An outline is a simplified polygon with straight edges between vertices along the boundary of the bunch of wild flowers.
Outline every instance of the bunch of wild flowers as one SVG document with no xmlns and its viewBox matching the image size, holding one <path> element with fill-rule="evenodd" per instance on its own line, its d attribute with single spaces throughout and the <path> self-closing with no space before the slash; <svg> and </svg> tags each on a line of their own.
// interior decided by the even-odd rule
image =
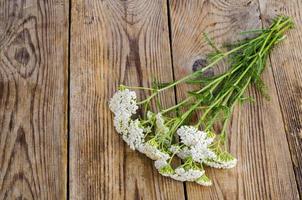
<svg viewBox="0 0 302 200">
<path fill-rule="evenodd" d="M 285 38 L 284 32 L 294 26 L 291 18 L 280 16 L 273 20 L 272 25 L 266 29 L 250 31 L 248 33 L 258 33 L 258 36 L 240 42 L 230 46 L 230 50 L 225 52 L 214 46 L 215 52 L 209 55 L 209 64 L 205 67 L 181 79 L 171 83 L 165 84 L 156 84 L 151 88 L 126 86 L 122 85 L 114 95 L 110 101 L 109 106 L 114 115 L 114 126 L 123 139 L 133 150 L 137 150 L 153 160 L 156 169 L 163 175 L 179 181 L 193 181 L 201 185 L 207 186 L 211 185 L 211 181 L 205 174 L 204 166 L 226 169 L 236 167 L 237 160 L 227 150 L 227 140 L 226 131 L 227 123 L 231 116 L 234 105 L 247 99 L 243 94 L 249 85 L 253 84 L 265 94 L 265 86 L 260 76 L 264 69 L 267 58 L 272 48 L 276 44 Z M 175 105 L 162 110 L 159 102 L 158 107 L 159 112 L 155 113 L 150 110 L 150 103 L 158 94 L 176 86 L 181 83 L 196 84 L 200 86 L 198 90 L 189 92 L 187 98 Z M 204 77 L 204 71 L 214 66 L 223 59 L 227 59 L 229 63 L 229 68 L 225 73 L 210 77 Z M 130 89 L 138 89 L 150 91 L 150 96 L 140 102 L 137 99 L 136 93 Z M 196 124 L 190 124 L 189 122 L 192 116 L 197 111 L 201 111 Z M 222 123 L 222 128 L 219 132 L 215 131 L 214 125 Z M 181 164 L 177 166 L 172 161 L 177 157 L 182 160 Z M 138 110 L 144 110 L 144 115 L 139 115 Z M 214 43 L 207 38 L 212 46 Z"/>
</svg>

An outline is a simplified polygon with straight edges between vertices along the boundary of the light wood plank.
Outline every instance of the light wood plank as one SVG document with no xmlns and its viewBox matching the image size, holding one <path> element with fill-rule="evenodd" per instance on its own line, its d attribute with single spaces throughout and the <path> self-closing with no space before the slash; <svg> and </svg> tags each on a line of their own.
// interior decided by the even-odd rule
<svg viewBox="0 0 302 200">
<path fill-rule="evenodd" d="M 0 5 L 0 199 L 66 199 L 67 159 L 67 109 L 68 29 L 68 1 L 59 1 L 55 0 L 45 1 L 1 0 Z"/>
<path fill-rule="evenodd" d="M 70 172 L 70 199 L 180 199 L 184 198 L 183 184 L 160 176 L 154 168 L 152 162 L 143 155 L 129 149 L 115 131 L 113 127 L 113 117 L 108 107 L 108 101 L 121 83 L 132 85 L 150 86 L 153 77 L 163 81 L 173 81 L 169 43 L 167 13 L 167 6 L 165 1 L 151 1 L 147 0 L 133 1 L 122 1 L 109 0 L 105 1 L 72 1 L 71 50 L 71 120 L 70 161 L 71 165 Z M 175 103 L 173 90 L 161 97 L 161 101 L 166 105 Z"/>
<path fill-rule="evenodd" d="M 257 103 L 252 105 L 246 104 L 240 108 L 236 108 L 231 122 L 229 140 L 229 146 L 230 150 L 239 160 L 237 167 L 231 170 L 221 170 L 207 169 L 207 172 L 214 182 L 214 186 L 206 188 L 192 183 L 187 184 L 187 193 L 188 199 L 294 199 L 298 198 L 298 193 L 283 122 L 275 87 L 272 72 L 269 67 L 263 75 L 265 81 L 269 87 L 269 94 L 271 97 L 271 101 L 267 101 L 253 88 L 248 91 L 248 95 L 255 97 Z M 255 28 L 261 27 L 260 14 L 258 1 L 249 1 L 245 0 L 233 1 L 230 0 L 226 1 L 215 0 L 211 1 L 184 1 L 170 0 L 172 28 L 172 47 L 174 68 L 176 78 L 182 77 L 185 74 L 191 73 L 194 63 L 202 63 L 202 60 L 209 49 L 206 45 L 201 32 L 207 32 L 219 44 L 236 40 L 240 31 Z M 188 87 L 181 87 L 177 89 L 178 99 L 182 99 Z M 215 73 L 219 72 L 224 66 L 220 66 L 220 70 L 216 70 Z"/>
<path fill-rule="evenodd" d="M 287 40 L 284 41 L 283 44 L 276 49 L 271 56 L 271 60 L 274 79 L 285 125 L 285 131 L 286 131 L 290 149 L 300 196 L 302 196 L 302 70 L 301 63 L 302 55 L 301 51 L 302 49 L 302 29 L 301 25 L 302 19 L 302 2 L 299 0 L 294 0 L 290 1 L 286 0 L 260 0 L 260 6 L 263 22 L 266 26 L 269 22 L 269 19 L 279 14 L 283 14 L 292 17 L 296 24 L 295 29 L 289 32 Z"/>
</svg>

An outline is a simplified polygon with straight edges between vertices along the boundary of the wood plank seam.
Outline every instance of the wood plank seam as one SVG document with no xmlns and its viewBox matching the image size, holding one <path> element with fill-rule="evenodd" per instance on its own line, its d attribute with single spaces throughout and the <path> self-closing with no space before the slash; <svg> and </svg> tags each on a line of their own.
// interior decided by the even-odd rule
<svg viewBox="0 0 302 200">
<path fill-rule="evenodd" d="M 170 0 L 168 0 L 166 1 L 167 9 L 167 15 L 168 23 L 169 37 L 170 53 L 171 57 L 172 73 L 173 77 L 173 81 L 177 80 L 176 79 L 175 76 L 175 72 L 173 58 L 172 38 L 172 29 L 170 7 Z M 188 199 L 186 187 L 186 183 L 184 181 L 183 185 L 184 191 L 184 199 L 186 200 Z M 177 90 L 176 87 L 173 87 L 175 100 L 175 104 L 179 103 L 178 102 L 177 94 Z"/>
<path fill-rule="evenodd" d="M 125 199 L 137 199 L 141 198 L 152 199 L 183 199 L 183 184 L 161 176 L 157 172 L 151 161 L 143 155 L 132 151 L 127 147 L 113 128 L 112 115 L 108 108 L 108 101 L 120 83 L 132 85 L 142 84 L 149 87 L 152 83 L 150 74 L 155 76 L 160 81 L 172 81 L 169 46 L 167 31 L 168 27 L 166 9 L 166 1 L 146 1 L 142 0 L 133 2 L 108 0 L 106 1 L 73 1 L 72 9 L 71 74 L 71 122 L 70 177 L 70 198 L 76 198 Z M 172 91 L 165 95 L 160 95 L 160 99 L 164 105 L 172 104 L 174 100 Z M 139 96 L 144 97 L 143 91 Z"/>
<path fill-rule="evenodd" d="M 67 170 L 66 179 L 67 180 L 66 187 L 66 198 L 69 199 L 70 199 L 70 113 L 70 105 L 71 95 L 70 97 L 71 91 L 70 79 L 71 57 L 71 38 L 72 16 L 71 10 L 72 8 L 72 0 L 67 0 L 69 1 L 68 14 L 68 94 L 67 113 L 67 133 L 68 137 L 67 148 L 67 166 L 66 172 Z"/>
</svg>

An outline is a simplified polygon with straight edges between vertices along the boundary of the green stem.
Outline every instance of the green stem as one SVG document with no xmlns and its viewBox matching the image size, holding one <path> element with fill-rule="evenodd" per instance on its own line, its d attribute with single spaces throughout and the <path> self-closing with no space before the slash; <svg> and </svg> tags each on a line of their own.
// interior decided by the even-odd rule
<svg viewBox="0 0 302 200">
<path fill-rule="evenodd" d="M 143 87 L 137 86 L 133 86 L 121 85 L 121 87 L 124 87 L 130 89 L 140 89 L 145 90 L 156 91 L 156 89 Z"/>
<path fill-rule="evenodd" d="M 212 67 L 217 64 L 217 63 L 231 54 L 239 50 L 248 45 L 248 43 L 244 44 L 242 44 L 242 45 L 235 48 L 225 53 L 223 53 L 223 56 L 219 57 L 211 63 L 205 67 L 200 70 L 196 71 L 195 72 L 180 79 L 175 82 L 172 83 L 168 85 L 167 86 L 157 90 L 153 90 L 156 91 L 156 92 L 151 95 L 146 99 L 142 101 L 137 103 L 139 105 L 143 104 L 149 101 L 159 93 L 163 91 L 171 88 L 185 81 L 186 81 L 200 73 L 201 73 Z M 259 38 L 255 38 L 254 40 L 258 39 Z"/>
<path fill-rule="evenodd" d="M 151 101 L 151 99 L 157 95 L 158 93 L 158 89 L 157 92 L 156 92 L 152 94 L 146 99 L 140 102 L 137 102 L 137 105 L 141 105 Z"/>
<path fill-rule="evenodd" d="M 228 96 L 228 93 L 232 90 L 234 89 L 232 88 L 230 88 L 226 93 L 221 96 L 213 103 L 212 103 L 202 115 L 202 116 L 196 126 L 197 127 L 201 126 L 201 125 L 203 122 L 205 118 L 212 109 L 212 108 L 218 104 L 222 99 L 223 101 L 223 99 L 227 94 Z"/>
<path fill-rule="evenodd" d="M 224 74 L 218 77 L 207 85 L 199 90 L 200 91 L 195 92 L 199 94 L 209 88 L 213 85 L 218 82 L 220 82 L 226 77 L 238 70 L 242 65 L 243 64 L 240 64 L 229 72 L 228 73 L 224 73 Z M 220 84 L 216 84 L 216 88 L 217 86 L 218 85 Z"/>
<path fill-rule="evenodd" d="M 240 97 L 240 95 L 241 97 L 247 88 L 251 80 L 251 77 L 249 77 L 247 81 L 235 100 L 229 105 L 230 109 L 230 111 L 231 111 L 229 115 L 225 120 L 222 128 L 220 138 L 224 141 L 222 142 L 226 142 L 228 141 L 224 139 L 228 138 L 226 136 L 226 131 L 227 123 L 231 116 L 232 110 L 233 110 L 235 105 Z M 227 144 L 224 146 L 227 147 Z"/>
<path fill-rule="evenodd" d="M 240 76 L 237 81 L 233 84 L 233 87 L 231 87 L 221 96 L 213 103 L 211 104 L 203 114 L 196 126 L 197 127 L 201 126 L 201 125 L 203 122 L 205 118 L 212 109 L 214 107 L 226 96 L 230 94 L 228 93 L 232 93 L 235 87 L 236 86 L 237 86 L 247 72 L 254 64 L 257 60 L 257 58 L 256 56 L 253 60 L 245 70 Z"/>
<path fill-rule="evenodd" d="M 173 110 L 180 107 L 181 106 L 186 103 L 190 101 L 190 100 L 194 97 L 190 96 L 189 97 L 177 104 L 173 106 L 161 111 L 161 114 L 164 114 Z"/>
<path fill-rule="evenodd" d="M 175 123 L 174 124 L 170 130 L 171 136 L 172 137 L 174 133 L 178 128 L 178 127 L 182 125 L 182 124 L 187 118 L 199 105 L 202 101 L 203 100 L 198 100 L 197 103 L 196 103 L 187 111 L 180 117 L 180 121 L 179 121 Z"/>
</svg>

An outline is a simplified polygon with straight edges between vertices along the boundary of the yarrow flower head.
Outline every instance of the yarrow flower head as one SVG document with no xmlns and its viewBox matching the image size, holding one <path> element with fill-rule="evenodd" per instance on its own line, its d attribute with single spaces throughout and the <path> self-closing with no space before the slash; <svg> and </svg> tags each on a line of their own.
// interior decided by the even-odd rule
<svg viewBox="0 0 302 200">
<path fill-rule="evenodd" d="M 199 184 L 199 185 L 206 186 L 211 186 L 212 185 L 212 181 L 204 174 L 204 175 L 195 180 L 195 182 Z"/>
<path fill-rule="evenodd" d="M 128 133 L 124 133 L 123 136 L 123 140 L 129 145 L 131 149 L 135 150 L 135 148 L 139 148 L 143 145 L 144 141 L 144 129 L 140 127 L 140 123 L 139 120 L 136 119 L 136 120 L 133 121 L 133 120 L 130 121 L 128 129 Z"/>
<path fill-rule="evenodd" d="M 168 165 L 170 164 L 166 161 L 168 160 L 160 159 L 158 161 L 157 159 L 154 163 L 156 169 L 160 170 L 162 168 L 167 166 Z"/>
<path fill-rule="evenodd" d="M 207 132 L 200 131 L 194 127 L 190 126 L 181 126 L 177 131 L 177 133 L 180 137 L 180 141 L 186 146 L 181 149 L 177 154 L 181 159 L 191 156 L 194 161 L 201 163 L 206 159 L 211 159 L 216 157 L 216 155 L 209 147 L 214 140 L 214 136 L 213 138 L 212 135 L 205 133 Z"/>
<path fill-rule="evenodd" d="M 131 149 L 135 150 L 137 148 L 141 148 L 144 142 L 144 131 L 147 129 L 141 125 L 139 119 L 133 120 L 131 118 L 133 114 L 135 114 L 138 108 L 136 101 L 136 93 L 127 89 L 123 90 L 120 90 L 116 92 L 112 98 L 109 103 L 109 107 L 111 111 L 115 114 L 114 119 L 114 125 L 117 132 L 121 134 L 124 141 L 129 145 Z"/>
<path fill-rule="evenodd" d="M 125 90 L 120 90 L 115 93 L 111 99 L 109 103 L 109 107 L 112 112 L 116 114 L 118 113 L 122 113 L 130 115 L 135 114 L 138 108 L 136 101 L 136 93 L 127 89 L 123 89 Z"/>
<path fill-rule="evenodd" d="M 191 168 L 187 169 L 183 167 L 179 167 L 175 169 L 175 174 L 171 175 L 170 177 L 176 180 L 181 181 L 194 181 L 199 178 L 204 174 L 204 170 L 203 170 L 196 168 L 197 169 Z"/>
<path fill-rule="evenodd" d="M 128 132 L 128 128 L 131 120 L 131 115 L 127 114 L 129 113 L 124 113 L 120 112 L 122 113 L 117 113 L 114 118 L 114 125 L 116 129 L 117 132 L 121 134 L 127 133 Z"/>
<path fill-rule="evenodd" d="M 196 145 L 191 147 L 190 149 L 190 153 L 194 161 L 201 163 L 205 161 L 203 160 L 215 158 L 216 156 L 216 155 L 213 151 L 208 148 L 208 146 L 202 143 L 197 143 Z"/>
<path fill-rule="evenodd" d="M 164 160 L 156 160 L 154 164 L 159 173 L 164 176 L 168 177 L 172 176 L 175 172 L 171 165 L 167 162 Z"/>
<path fill-rule="evenodd" d="M 171 157 L 170 156 L 168 153 L 161 151 L 158 147 L 157 143 L 153 140 L 152 139 L 150 140 L 144 144 L 143 148 L 141 148 L 141 152 L 145 154 L 148 157 L 153 160 L 167 160 Z"/>
<path fill-rule="evenodd" d="M 185 159 L 191 156 L 191 152 L 189 148 L 190 147 L 185 146 L 181 148 L 176 152 L 176 153 L 179 158 L 184 159 Z"/>
<path fill-rule="evenodd" d="M 217 168 L 227 169 L 235 167 L 237 163 L 237 159 L 235 158 L 229 153 L 225 151 L 221 152 L 217 152 L 216 154 L 218 155 L 214 158 L 205 160 L 204 163 L 208 166 L 212 167 Z"/>
<path fill-rule="evenodd" d="M 177 130 L 177 134 L 179 135 L 182 142 L 184 144 L 188 146 L 193 146 L 197 144 L 197 143 L 201 143 L 205 145 L 208 145 L 212 143 L 214 138 L 208 137 L 207 138 L 207 133 L 199 130 L 196 128 L 192 126 L 182 126 Z"/>
</svg>

